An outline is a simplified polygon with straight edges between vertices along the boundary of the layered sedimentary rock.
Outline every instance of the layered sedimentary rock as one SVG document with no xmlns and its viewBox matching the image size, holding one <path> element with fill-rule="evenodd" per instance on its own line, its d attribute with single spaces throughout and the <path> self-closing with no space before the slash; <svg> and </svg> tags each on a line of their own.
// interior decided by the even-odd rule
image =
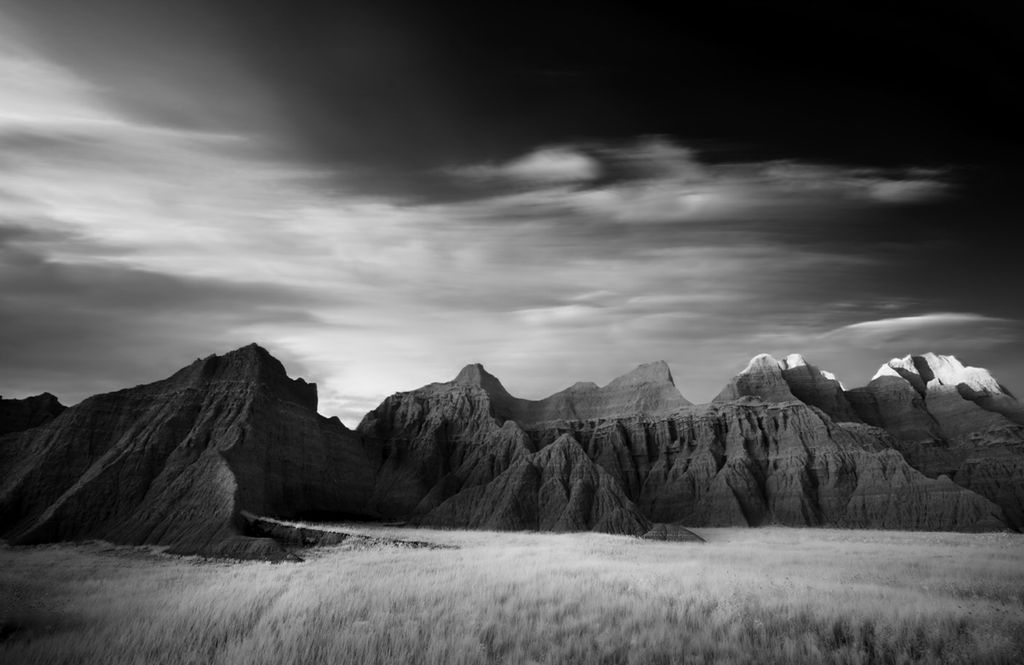
<svg viewBox="0 0 1024 665">
<path fill-rule="evenodd" d="M 865 422 L 884 428 L 892 434 L 898 448 L 913 466 L 931 477 L 946 475 L 958 484 L 990 499 L 1002 508 L 1010 524 L 1020 529 L 1024 525 L 1024 406 L 985 369 L 967 366 L 954 357 L 929 354 L 894 358 L 880 368 L 868 385 L 848 393 Z"/>
<path fill-rule="evenodd" d="M 751 397 L 768 402 L 785 402 L 798 401 L 819 408 L 836 421 L 861 422 L 861 419 L 847 399 L 842 385 L 834 375 L 810 364 L 800 354 L 792 354 L 779 361 L 766 353 L 753 358 L 745 369 L 732 379 L 713 401 L 718 402 L 732 401 L 745 397 Z"/>
<path fill-rule="evenodd" d="M 0 398 L 0 435 L 21 431 L 42 425 L 56 417 L 67 408 L 53 395 L 49 393 L 42 394 L 20 399 L 6 399 Z"/>
<path fill-rule="evenodd" d="M 886 528 L 976 530 L 1024 527 L 1024 430 L 1019 421 L 1020 403 L 986 372 L 942 356 L 910 356 L 888 362 L 866 387 L 844 392 L 837 379 L 794 355 L 780 361 L 760 355 L 708 405 L 692 405 L 680 395 L 665 363 L 645 364 L 602 387 L 582 382 L 540 401 L 515 398 L 480 365 L 467 365 L 454 380 L 390 396 L 364 418 L 356 433 L 316 413 L 316 386 L 288 377 L 282 365 L 258 346 L 199 360 L 164 381 L 94 397 L 66 410 L 47 395 L 3 412 L 13 431 L 0 437 L 0 535 L 17 544 L 98 537 L 120 543 L 168 545 L 172 551 L 275 559 L 286 556 L 272 519 L 335 518 L 405 519 L 430 526 L 563 531 L 591 530 L 666 538 L 691 526 L 782 524 Z M 300 529 L 281 539 L 285 544 L 334 541 Z"/>
<path fill-rule="evenodd" d="M 118 543 L 166 545 L 178 552 L 265 557 L 284 553 L 271 542 L 246 537 L 240 511 L 291 518 L 313 513 L 361 514 L 372 489 L 373 474 L 379 462 L 374 451 L 336 419 L 326 419 L 316 414 L 316 387 L 287 377 L 284 368 L 263 349 L 254 345 L 223 355 L 203 358 L 163 381 L 90 398 L 41 426 L 0 438 L 0 533 L 17 544 L 100 537 Z"/>
<path fill-rule="evenodd" d="M 591 481 L 586 488 L 597 487 L 605 496 L 600 505 L 615 506 L 637 526 L 614 531 L 632 533 L 643 527 L 636 514 L 648 520 L 694 526 L 779 524 L 974 530 L 1006 527 L 1006 517 L 994 503 L 944 478 L 929 478 L 907 464 L 887 432 L 860 422 L 835 422 L 829 410 L 851 421 L 860 419 L 836 380 L 794 355 L 782 363 L 761 355 L 708 406 L 693 406 L 680 397 L 670 399 L 671 374 L 645 366 L 602 389 L 582 383 L 544 400 L 529 402 L 513 397 L 479 366 L 468 366 L 455 381 L 392 396 L 366 418 L 358 430 L 370 439 L 382 441 L 388 458 L 410 460 L 395 467 L 418 479 L 417 491 L 403 503 L 410 517 L 428 524 L 496 528 L 564 528 L 563 511 L 574 499 L 564 472 L 569 458 Z M 572 528 L 608 528 L 601 518 L 585 511 L 573 511 Z M 558 501 L 545 502 L 540 488 L 546 483 L 563 488 Z M 617 391 L 622 386 L 659 399 L 623 399 Z M 599 395 L 613 393 L 615 409 L 600 408 Z M 501 451 L 482 465 L 478 461 L 485 450 Z M 594 477 L 584 459 L 604 472 Z M 577 394 L 588 396 L 583 409 Z M 604 474 L 615 483 L 597 482 Z M 810 404 L 796 398 L 794 387 Z M 385 485 L 410 487 L 408 482 Z"/>
<path fill-rule="evenodd" d="M 621 533 L 644 533 L 649 524 L 631 505 L 622 505 L 619 486 L 606 481 L 602 470 L 594 464 L 570 438 L 551 448 L 557 436 L 540 443 L 534 425 L 559 419 L 598 418 L 603 414 L 666 413 L 689 404 L 679 393 L 664 362 L 641 366 L 603 387 L 579 383 L 544 400 L 532 401 L 512 397 L 498 381 L 479 365 L 468 365 L 452 382 L 431 384 L 419 390 L 392 395 L 365 417 L 357 430 L 369 440 L 378 442 L 383 462 L 370 505 L 382 514 L 416 518 L 432 524 L 485 525 L 489 528 L 536 528 L 544 530 L 593 529 Z M 554 497 L 554 479 L 566 487 L 567 509 Z M 524 513 L 516 518 L 506 507 L 509 501 L 523 507 Z M 537 496 L 540 481 L 551 481 L 543 495 Z M 543 476 L 544 465 L 550 465 L 552 476 Z M 580 478 L 587 479 L 579 488 L 572 489 Z"/>
<path fill-rule="evenodd" d="M 571 435 L 562 435 L 553 443 L 513 464 L 489 483 L 472 487 L 451 497 L 417 521 L 425 525 L 499 530 L 582 531 L 591 530 L 616 534 L 641 535 L 649 530 L 650 524 L 609 474 L 591 460 Z"/>
</svg>

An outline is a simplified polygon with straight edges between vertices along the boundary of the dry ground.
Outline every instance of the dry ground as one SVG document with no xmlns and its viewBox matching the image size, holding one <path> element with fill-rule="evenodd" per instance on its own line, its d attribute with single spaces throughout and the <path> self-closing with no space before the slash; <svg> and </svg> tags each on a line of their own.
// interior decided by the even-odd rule
<svg viewBox="0 0 1024 665">
<path fill-rule="evenodd" d="M 459 549 L 355 548 L 340 546 L 307 552 L 303 563 L 226 562 L 174 557 L 150 550 L 94 543 L 17 549 L 0 548 L 0 663 L 216 663 L 220 664 L 351 663 L 466 663 L 909 663 L 913 662 L 1024 663 L 1024 535 L 915 533 L 798 529 L 697 529 L 708 544 L 656 543 L 599 534 L 560 535 L 413 530 L 360 527 L 364 532 L 459 545 Z"/>
</svg>

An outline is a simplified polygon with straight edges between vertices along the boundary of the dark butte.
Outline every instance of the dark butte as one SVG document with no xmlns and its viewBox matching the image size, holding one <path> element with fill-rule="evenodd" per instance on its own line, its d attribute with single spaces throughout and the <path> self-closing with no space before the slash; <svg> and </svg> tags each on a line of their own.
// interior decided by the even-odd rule
<svg viewBox="0 0 1024 665">
<path fill-rule="evenodd" d="M 540 401 L 517 399 L 480 365 L 469 365 L 453 380 L 390 396 L 366 416 L 355 432 L 317 413 L 316 386 L 288 377 L 282 365 L 261 347 L 251 345 L 224 355 L 202 358 L 164 381 L 96 396 L 65 410 L 52 395 L 0 401 L 0 405 L 0 535 L 15 544 L 98 538 L 120 543 L 165 545 L 173 552 L 244 558 L 287 558 L 286 546 L 323 538 L 306 535 L 277 538 L 262 518 L 403 520 L 426 526 L 502 530 L 597 531 L 666 540 L 700 540 L 685 526 L 768 525 L 979 531 L 1024 528 L 1024 407 L 984 370 L 964 366 L 954 358 L 929 354 L 891 360 L 866 387 L 846 391 L 837 379 L 794 354 L 783 360 L 759 355 L 708 405 L 693 405 L 680 395 L 665 363 L 646 364 L 602 387 L 582 382 Z"/>
</svg>

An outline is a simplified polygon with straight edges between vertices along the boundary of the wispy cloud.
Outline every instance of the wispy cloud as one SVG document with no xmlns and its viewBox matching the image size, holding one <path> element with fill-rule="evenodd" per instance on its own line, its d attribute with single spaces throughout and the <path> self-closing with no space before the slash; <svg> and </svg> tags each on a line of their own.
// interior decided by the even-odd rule
<svg viewBox="0 0 1024 665">
<path fill-rule="evenodd" d="M 978 348 L 1014 341 L 1019 333 L 1019 323 L 1012 320 L 966 312 L 937 312 L 916 315 L 885 318 L 859 322 L 840 327 L 827 333 L 829 337 L 846 339 L 858 344 L 871 346 L 890 345 L 897 343 L 934 344 L 941 347 L 968 340 Z"/>
<path fill-rule="evenodd" d="M 662 137 L 620 144 L 542 146 L 516 159 L 458 167 L 449 176 L 480 190 L 467 200 L 413 204 L 354 194 L 338 184 L 345 177 L 279 157 L 253 136 L 160 127 L 134 119 L 107 105 L 103 93 L 5 35 L 0 40 L 0 258 L 2 346 L 19 350 L 0 367 L 0 393 L 49 389 L 73 401 L 91 392 L 152 380 L 199 355 L 258 340 L 321 386 L 322 410 L 354 422 L 383 396 L 453 375 L 467 361 L 484 361 L 516 392 L 537 398 L 578 379 L 604 383 L 637 363 L 662 358 L 671 362 L 685 395 L 706 399 L 747 354 L 813 341 L 851 319 L 857 307 L 827 307 L 876 264 L 875 256 L 822 250 L 775 233 L 779 220 L 830 221 L 853 209 L 865 209 L 945 190 L 948 176 L 942 172 L 868 170 L 789 162 L 715 164 Z M 871 330 L 852 326 L 838 338 L 863 339 Z"/>
<path fill-rule="evenodd" d="M 874 205 L 931 202 L 950 196 L 953 188 L 944 170 L 920 168 L 889 169 L 846 167 L 786 160 L 759 162 L 713 163 L 702 161 L 696 152 L 662 137 L 646 137 L 626 145 L 593 144 L 540 149 L 501 165 L 484 164 L 466 165 L 447 171 L 457 178 L 504 180 L 515 187 L 509 195 L 487 196 L 490 203 L 506 212 L 509 207 L 570 211 L 593 218 L 623 222 L 675 222 L 732 219 L 753 214 L 768 218 L 819 214 L 865 208 Z M 533 184 L 531 192 L 522 192 L 523 182 Z"/>
</svg>

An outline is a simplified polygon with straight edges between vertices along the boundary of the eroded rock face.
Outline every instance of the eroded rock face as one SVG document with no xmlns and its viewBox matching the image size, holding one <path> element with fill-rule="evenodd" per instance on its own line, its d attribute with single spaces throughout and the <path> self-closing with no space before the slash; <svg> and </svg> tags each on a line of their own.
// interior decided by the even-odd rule
<svg viewBox="0 0 1024 665">
<path fill-rule="evenodd" d="M 431 384 L 415 391 L 393 395 L 365 417 L 357 431 L 379 445 L 383 462 L 370 505 L 382 514 L 396 517 L 422 519 L 434 525 L 447 518 L 453 525 L 488 524 L 490 528 L 538 528 L 544 530 L 565 530 L 570 523 L 585 529 L 609 530 L 616 533 L 642 533 L 648 524 L 631 515 L 631 504 L 619 512 L 591 514 L 575 502 L 566 514 L 551 515 L 558 505 L 550 491 L 538 499 L 534 495 L 533 476 L 543 463 L 568 462 L 551 471 L 556 476 L 567 468 L 589 477 L 585 488 L 571 496 L 594 507 L 619 504 L 618 487 L 590 476 L 591 459 L 577 455 L 578 443 L 566 441 L 548 451 L 558 435 L 542 442 L 537 439 L 536 424 L 599 414 L 666 413 L 689 404 L 675 387 L 665 363 L 644 365 L 602 387 L 579 383 L 544 400 L 532 401 L 512 397 L 495 377 L 478 365 L 466 366 L 452 382 Z M 507 507 L 510 501 L 528 511 L 516 517 Z M 564 447 L 571 455 L 550 457 Z"/>
<path fill-rule="evenodd" d="M 955 483 L 983 495 L 1001 507 L 1011 525 L 1018 529 L 1024 527 L 1024 493 L 1021 474 L 1024 467 L 1024 428 L 1021 424 L 1024 406 L 985 369 L 967 366 L 954 357 L 928 354 L 893 359 L 881 367 L 867 386 L 847 393 L 866 422 L 884 428 L 893 435 L 897 447 L 913 466 L 931 477 L 947 476 Z"/>
<path fill-rule="evenodd" d="M 6 399 L 0 398 L 0 435 L 21 431 L 42 425 L 56 417 L 67 408 L 53 395 L 49 393 L 42 394 L 20 399 Z"/>
<path fill-rule="evenodd" d="M 627 497 L 616 481 L 598 465 L 594 464 L 575 440 L 570 435 L 562 435 L 553 443 L 513 464 L 488 484 L 475 486 L 451 497 L 418 520 L 423 525 L 497 530 L 590 531 L 641 536 L 650 529 L 650 523 Z"/>
<path fill-rule="evenodd" d="M 689 526 L 756 526 L 770 524 L 916 529 L 972 530 L 1005 527 L 1005 520 L 998 507 L 964 487 L 943 485 L 908 466 L 885 432 L 859 423 L 836 423 L 820 411 L 798 403 L 737 402 L 688 408 L 667 419 L 640 418 L 628 421 L 567 425 L 598 464 L 616 463 L 604 467 L 626 487 L 640 487 L 632 496 L 643 514 L 656 522 L 675 522 Z M 631 452 L 632 464 L 622 462 L 626 455 L 610 455 L 609 449 Z M 913 497 L 914 510 L 904 509 L 909 497 Z"/>
<path fill-rule="evenodd" d="M 711 405 L 695 406 L 677 401 L 667 410 L 663 402 L 615 399 L 626 406 L 604 417 L 599 409 L 579 409 L 574 393 L 595 394 L 596 385 L 579 385 L 535 403 L 515 399 L 478 365 L 466 368 L 455 381 L 393 396 L 365 419 L 358 431 L 382 442 L 390 457 L 414 462 L 396 465 L 421 482 L 402 507 L 414 519 L 428 524 L 484 528 L 607 529 L 608 522 L 583 510 L 565 510 L 579 496 L 604 495 L 598 505 L 616 506 L 619 515 L 639 515 L 647 520 L 693 526 L 784 524 L 967 530 L 1005 528 L 1006 519 L 998 505 L 947 479 L 929 478 L 907 464 L 889 433 L 861 422 L 836 422 L 827 412 L 842 413 L 847 421 L 861 420 L 835 379 L 793 355 L 782 362 L 761 355 Z M 564 469 L 588 475 L 586 459 L 614 483 L 589 481 L 584 492 L 574 495 Z M 650 393 L 643 372 L 610 384 Z M 557 501 L 545 501 L 544 486 L 563 488 Z M 489 450 L 503 451 L 483 465 L 471 462 Z M 809 405 L 797 398 L 785 372 L 797 392 L 815 404 Z M 616 532 L 636 533 L 637 527 L 616 527 Z M 516 440 L 511 450 L 503 435 Z M 385 484 L 409 487 L 410 482 Z"/>
<path fill-rule="evenodd" d="M 842 385 L 834 375 L 808 363 L 800 354 L 792 354 L 779 361 L 768 354 L 761 354 L 752 359 L 746 368 L 722 390 L 712 402 L 729 402 L 745 397 L 751 397 L 767 402 L 784 402 L 799 401 L 822 410 L 834 420 L 844 422 L 861 422 L 861 418 L 847 399 Z"/>
<path fill-rule="evenodd" d="M 679 542 L 689 542 L 702 543 L 706 541 L 695 533 L 677 524 L 673 524 L 657 523 L 646 533 L 642 537 L 648 540 L 653 540 Z"/>
<path fill-rule="evenodd" d="M 0 533 L 17 544 L 100 537 L 117 543 L 169 545 L 173 551 L 244 557 L 250 544 L 252 557 L 267 558 L 269 544 L 242 536 L 239 511 L 293 518 L 310 513 L 355 514 L 364 513 L 378 459 L 375 451 L 335 419 L 326 419 L 316 414 L 316 386 L 288 378 L 282 365 L 261 348 L 254 345 L 227 354 L 199 360 L 164 381 L 92 397 L 40 427 L 0 438 Z"/>
<path fill-rule="evenodd" d="M 238 557 L 279 558 L 288 556 L 278 540 L 253 531 L 241 514 L 282 519 L 350 518 L 405 519 L 432 526 L 563 531 L 590 530 L 643 536 L 657 523 L 673 526 L 788 525 L 975 530 L 1024 527 L 1024 428 L 1014 419 L 1020 404 L 987 373 L 940 356 L 911 356 L 888 363 L 866 387 L 844 392 L 837 379 L 794 355 L 780 361 L 760 355 L 710 405 L 694 406 L 680 395 L 664 362 L 644 365 L 602 387 L 583 382 L 542 400 L 519 400 L 479 365 L 469 365 L 453 380 L 390 396 L 364 418 L 356 433 L 316 413 L 316 386 L 288 377 L 280 363 L 254 344 L 227 354 L 199 360 L 164 381 L 91 398 L 54 416 L 43 407 L 44 422 L 0 437 L 0 534 L 16 544 L 97 537 L 121 543 L 169 545 L 172 551 Z"/>
</svg>

